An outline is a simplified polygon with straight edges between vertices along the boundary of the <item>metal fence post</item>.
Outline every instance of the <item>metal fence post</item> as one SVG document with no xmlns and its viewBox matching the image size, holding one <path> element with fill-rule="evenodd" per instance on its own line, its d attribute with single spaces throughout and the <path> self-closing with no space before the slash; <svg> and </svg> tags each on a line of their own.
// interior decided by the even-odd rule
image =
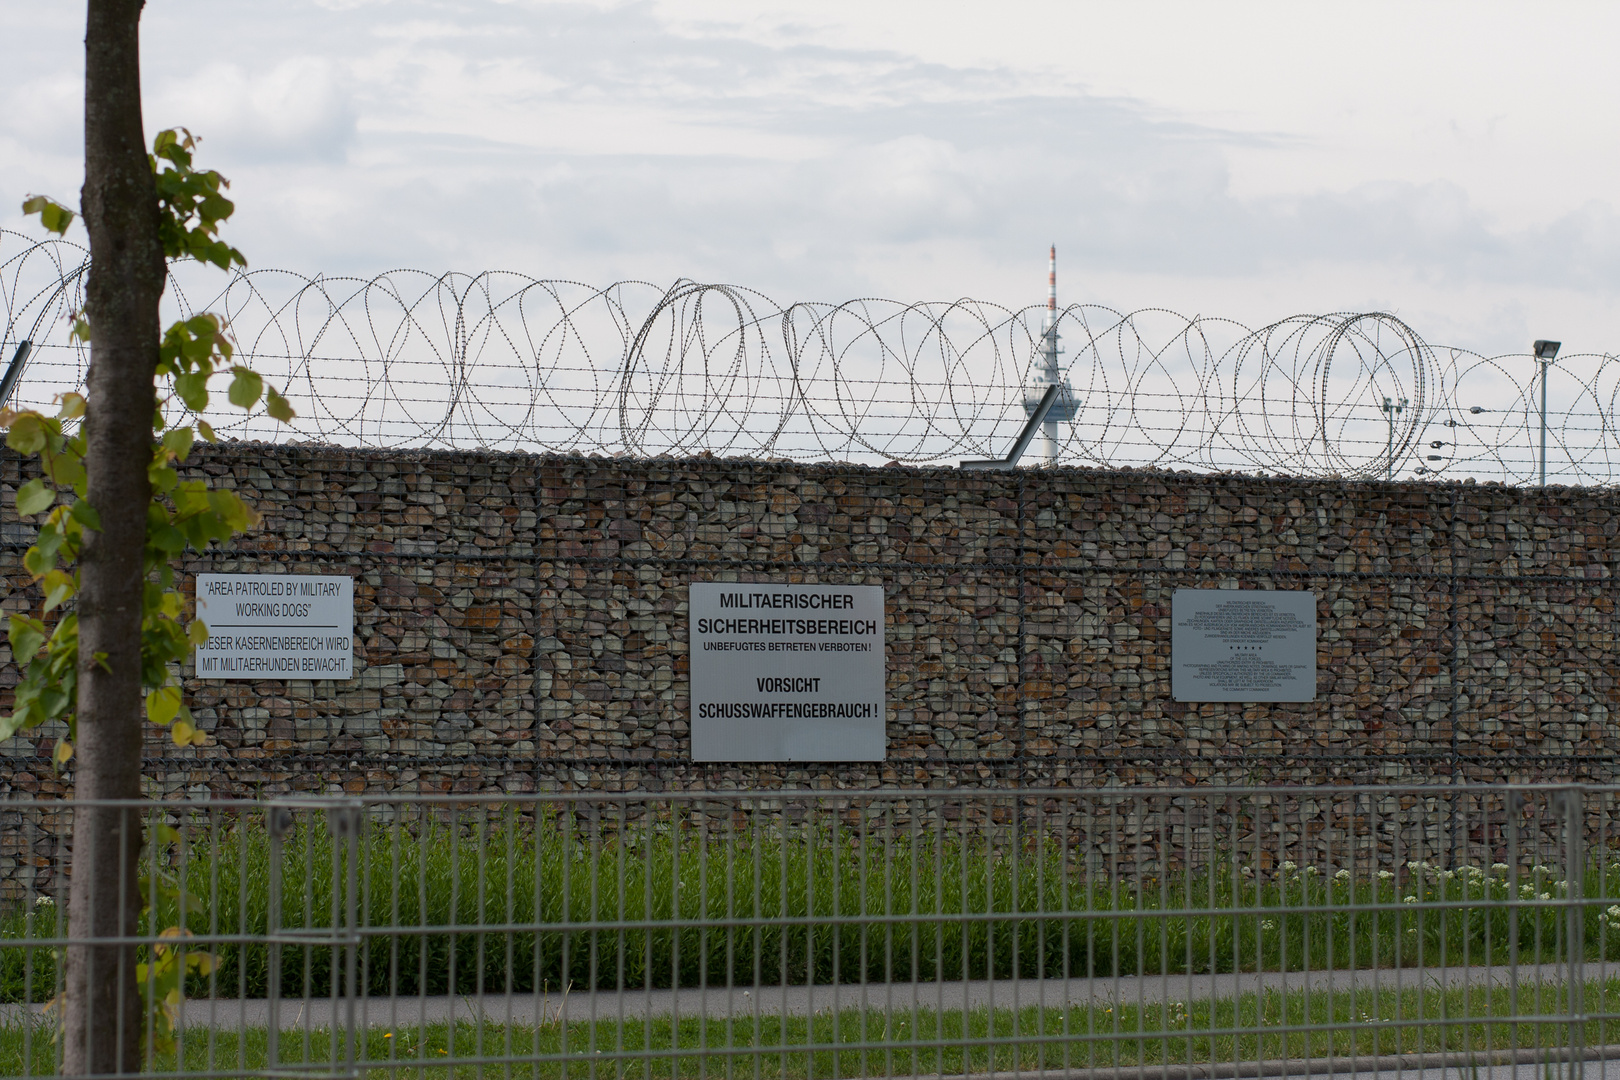
<svg viewBox="0 0 1620 1080">
<path fill-rule="evenodd" d="M 1559 801 L 1563 819 L 1563 847 L 1565 895 L 1565 964 L 1566 998 L 1569 1021 L 1568 1078 L 1580 1080 L 1584 1073 L 1585 1029 L 1584 1000 L 1584 873 L 1585 865 L 1584 842 L 1584 802 L 1582 788 L 1571 787 L 1563 790 Z"/>
<path fill-rule="evenodd" d="M 279 1040 L 280 1030 L 281 969 L 282 959 L 279 934 L 282 920 L 282 862 L 284 838 L 294 825 L 295 818 L 292 810 L 288 807 L 272 803 L 266 810 L 266 829 L 269 841 L 268 893 L 266 914 L 267 1067 L 274 1071 L 280 1064 Z"/>
<path fill-rule="evenodd" d="M 332 837 L 333 959 L 334 976 L 342 960 L 342 1068 L 339 1072 L 338 1010 L 334 1007 L 331 1058 L 335 1076 L 358 1077 L 356 1037 L 357 1033 L 358 955 L 361 938 L 358 926 L 358 882 L 359 840 L 364 818 L 363 806 L 356 801 L 329 807 L 327 814 L 328 827 Z M 334 977 L 333 996 L 339 993 Z"/>
</svg>

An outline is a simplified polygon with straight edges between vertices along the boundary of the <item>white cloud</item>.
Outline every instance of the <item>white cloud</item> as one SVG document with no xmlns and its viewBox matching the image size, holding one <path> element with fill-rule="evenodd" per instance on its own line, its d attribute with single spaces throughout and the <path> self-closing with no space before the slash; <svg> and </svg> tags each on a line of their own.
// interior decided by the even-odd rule
<svg viewBox="0 0 1620 1080">
<path fill-rule="evenodd" d="M 1620 84 L 1607 75 L 1608 10 L 1578 5 L 1531 17 L 1501 5 L 1376 6 L 1357 19 L 1294 5 L 1024 5 L 809 0 L 742 7 L 732 3 L 288 2 L 176 0 L 147 8 L 147 112 L 151 125 L 184 124 L 204 136 L 204 161 L 231 176 L 240 210 L 231 235 L 256 264 L 363 274 L 398 266 L 511 269 L 582 280 L 702 278 L 751 284 L 783 300 L 879 293 L 904 298 L 976 295 L 1014 305 L 1042 298 L 1046 243 L 1059 243 L 1063 299 L 1165 306 L 1262 322 L 1296 311 L 1394 306 L 1427 336 L 1497 352 L 1549 331 L 1594 348 L 1620 348 L 1607 312 L 1620 293 L 1620 225 L 1610 185 L 1620 147 Z M 0 0 L 0 32 L 26 28 L 37 42 L 0 95 L 0 222 L 26 190 L 76 190 L 78 40 L 19 0 Z M 209 64 L 170 71 L 163 53 L 208 19 Z M 1531 78 L 1518 59 L 1562 35 L 1567 52 L 1559 70 Z"/>
<path fill-rule="evenodd" d="M 145 107 L 149 129 L 184 126 L 203 136 L 208 151 L 218 149 L 237 161 L 283 164 L 311 159 L 341 162 L 356 135 L 355 108 L 336 65 L 330 58 L 304 55 L 282 59 L 258 71 L 236 63 L 210 62 L 195 73 L 164 81 L 157 93 L 148 95 Z"/>
</svg>

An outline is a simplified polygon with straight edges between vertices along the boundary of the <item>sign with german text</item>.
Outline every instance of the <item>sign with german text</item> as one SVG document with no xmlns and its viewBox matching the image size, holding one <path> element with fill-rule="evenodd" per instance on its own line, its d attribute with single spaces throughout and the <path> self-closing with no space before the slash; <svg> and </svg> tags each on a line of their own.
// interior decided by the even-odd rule
<svg viewBox="0 0 1620 1080">
<path fill-rule="evenodd" d="M 886 752 L 884 601 L 881 586 L 691 583 L 689 591 L 692 760 L 719 762 L 882 761 Z"/>
<path fill-rule="evenodd" d="M 337 680 L 353 678 L 353 632 L 354 610 L 352 577 L 293 574 L 199 574 L 196 578 L 197 615 L 209 629 L 209 640 L 195 648 L 195 676 L 204 679 L 280 679 Z"/>
<path fill-rule="evenodd" d="M 1309 591 L 1214 590 L 1177 589 L 1172 598 L 1172 695 L 1179 702 L 1309 702 L 1316 695 L 1316 596 Z"/>
</svg>

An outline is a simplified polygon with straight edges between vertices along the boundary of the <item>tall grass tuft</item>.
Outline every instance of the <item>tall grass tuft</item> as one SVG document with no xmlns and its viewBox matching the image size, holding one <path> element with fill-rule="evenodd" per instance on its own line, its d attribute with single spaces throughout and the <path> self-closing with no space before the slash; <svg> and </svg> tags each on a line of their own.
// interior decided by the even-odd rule
<svg viewBox="0 0 1620 1080">
<path fill-rule="evenodd" d="M 241 823 L 213 832 L 170 860 L 167 870 L 201 901 L 187 927 L 220 961 L 212 976 L 191 980 L 190 994 L 257 997 L 270 993 L 273 964 L 284 996 L 345 993 L 342 951 L 317 937 L 344 922 L 351 899 L 362 931 L 358 987 L 373 995 L 577 990 L 1318 969 L 1555 960 L 1564 950 L 1563 883 L 1497 868 L 1442 870 L 1420 863 L 1356 877 L 1292 866 L 1258 874 L 1230 858 L 1198 870 L 1135 880 L 1083 868 L 1056 842 L 1008 849 L 966 833 L 865 836 L 858 832 L 762 825 L 706 832 L 664 819 L 606 831 L 557 813 L 534 820 L 416 821 L 369 828 L 351 851 L 318 823 L 294 827 L 275 856 L 263 829 Z M 65 932 L 55 915 L 35 908 L 0 915 L 0 1002 L 46 1001 L 55 993 L 57 966 L 51 943 Z M 1593 903 L 1584 914 L 1588 956 L 1620 956 L 1620 920 Z M 1588 874 L 1588 896 L 1614 896 L 1620 866 Z M 269 937 L 274 906 L 281 942 Z"/>
</svg>

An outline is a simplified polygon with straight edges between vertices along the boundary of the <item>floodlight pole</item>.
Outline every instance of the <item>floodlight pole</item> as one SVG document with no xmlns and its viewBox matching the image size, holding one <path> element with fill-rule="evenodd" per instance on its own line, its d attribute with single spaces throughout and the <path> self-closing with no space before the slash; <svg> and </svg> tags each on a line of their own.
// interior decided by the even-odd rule
<svg viewBox="0 0 1620 1080">
<path fill-rule="evenodd" d="M 1397 402 L 1386 396 L 1383 400 L 1381 411 L 1385 413 L 1388 424 L 1388 434 L 1386 455 L 1387 469 L 1387 480 L 1393 481 L 1395 469 L 1395 464 L 1393 454 L 1393 442 L 1396 417 L 1403 411 L 1408 402 L 1404 397 Z"/>
<path fill-rule="evenodd" d="M 1533 354 L 1540 366 L 1541 384 L 1540 407 L 1539 480 L 1539 487 L 1546 487 L 1548 374 L 1550 365 L 1556 358 L 1562 342 L 1538 339 L 1533 344 Z"/>
<path fill-rule="evenodd" d="M 1547 362 L 1541 362 L 1540 434 L 1539 457 L 1539 486 L 1544 488 L 1546 484 L 1547 446 L 1546 430 L 1547 426 L 1548 366 Z"/>
</svg>

